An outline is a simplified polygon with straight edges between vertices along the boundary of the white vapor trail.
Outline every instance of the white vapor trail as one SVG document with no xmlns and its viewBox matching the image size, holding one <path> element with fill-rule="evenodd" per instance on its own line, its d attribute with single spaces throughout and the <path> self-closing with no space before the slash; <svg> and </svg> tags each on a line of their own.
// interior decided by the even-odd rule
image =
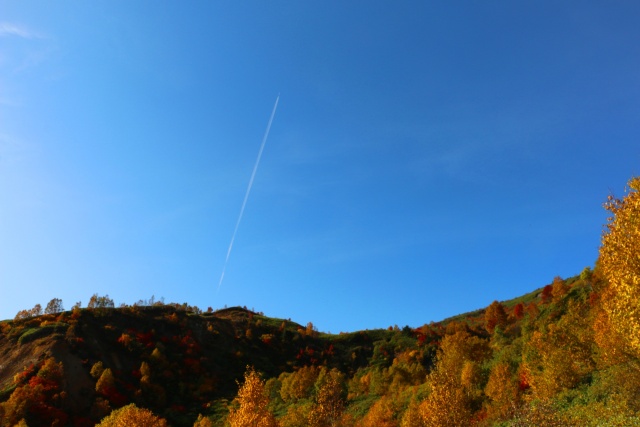
<svg viewBox="0 0 640 427">
<path fill-rule="evenodd" d="M 232 237 L 228 249 L 222 273 L 218 284 L 217 291 L 218 293 L 223 281 L 226 269 L 230 256 L 236 235 L 244 213 L 247 202 L 262 155 L 270 130 L 276 111 L 280 95 L 278 94 L 264 135 L 262 141 L 256 161 L 253 169 L 245 195 Z"/>
</svg>

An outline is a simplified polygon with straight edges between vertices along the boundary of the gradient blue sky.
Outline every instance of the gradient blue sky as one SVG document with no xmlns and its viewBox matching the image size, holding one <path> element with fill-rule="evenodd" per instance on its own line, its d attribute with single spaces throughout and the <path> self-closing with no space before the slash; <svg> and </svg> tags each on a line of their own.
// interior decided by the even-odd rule
<svg viewBox="0 0 640 427">
<path fill-rule="evenodd" d="M 18 310 L 61 297 L 66 308 L 97 293 L 110 295 L 118 305 L 154 296 L 207 308 L 240 305 L 334 332 L 400 325 L 419 325 L 520 295 L 551 282 L 554 276 L 573 276 L 595 261 L 606 212 L 600 207 L 608 194 L 622 195 L 628 178 L 640 173 L 640 2 L 634 1 L 439 2 L 433 1 L 194 1 L 190 2 L 70 1 L 0 1 L 0 318 L 12 318 Z M 229 243 L 273 104 L 280 92 L 280 103 L 221 287 L 216 291 Z"/>
</svg>

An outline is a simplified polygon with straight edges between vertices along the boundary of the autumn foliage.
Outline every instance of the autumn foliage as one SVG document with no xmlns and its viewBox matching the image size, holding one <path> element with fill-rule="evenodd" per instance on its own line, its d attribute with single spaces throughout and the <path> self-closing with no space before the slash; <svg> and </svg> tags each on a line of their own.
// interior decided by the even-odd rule
<svg viewBox="0 0 640 427">
<path fill-rule="evenodd" d="M 139 408 L 134 404 L 130 404 L 114 411 L 100 422 L 96 427 L 166 427 L 168 426 L 165 420 L 155 415 L 147 409 Z"/>
<path fill-rule="evenodd" d="M 493 333 L 496 327 L 504 327 L 507 322 L 507 315 L 505 310 L 502 304 L 497 301 L 493 301 L 486 310 L 484 319 L 485 321 L 485 327 L 487 331 L 491 334 Z"/>
<path fill-rule="evenodd" d="M 625 346 L 624 350 L 630 352 L 636 357 L 640 357 L 640 209 L 640 178 L 634 178 L 628 184 L 629 190 L 626 197 L 619 199 L 610 196 L 604 207 L 611 213 L 602 240 L 602 244 L 600 252 L 600 266 L 609 283 L 603 305 L 611 322 L 613 329 L 623 338 Z"/>
<path fill-rule="evenodd" d="M 264 382 L 257 373 L 253 369 L 249 368 L 245 374 L 244 382 L 240 388 L 236 401 L 236 406 L 231 408 L 227 420 L 230 427 L 278 427 L 275 418 L 268 408 L 269 400 L 265 393 Z"/>
</svg>

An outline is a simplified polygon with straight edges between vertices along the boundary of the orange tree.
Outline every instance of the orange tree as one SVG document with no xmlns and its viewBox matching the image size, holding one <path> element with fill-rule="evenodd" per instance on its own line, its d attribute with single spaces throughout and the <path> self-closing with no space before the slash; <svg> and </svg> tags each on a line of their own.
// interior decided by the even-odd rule
<svg viewBox="0 0 640 427">
<path fill-rule="evenodd" d="M 503 305 L 497 301 L 493 301 L 488 307 L 485 312 L 484 318 L 486 330 L 492 335 L 496 327 L 504 327 L 507 322 L 507 315 Z"/>
</svg>

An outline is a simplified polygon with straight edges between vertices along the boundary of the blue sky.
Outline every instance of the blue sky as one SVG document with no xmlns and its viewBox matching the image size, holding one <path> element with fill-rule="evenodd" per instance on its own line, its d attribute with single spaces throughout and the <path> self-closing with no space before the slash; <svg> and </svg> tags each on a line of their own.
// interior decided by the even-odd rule
<svg viewBox="0 0 640 427">
<path fill-rule="evenodd" d="M 12 318 L 18 310 L 61 297 L 67 309 L 79 300 L 85 306 L 92 294 L 110 295 L 118 305 L 151 297 L 212 308 L 240 305 L 334 332 L 403 325 L 416 326 L 520 295 L 551 282 L 554 276 L 571 277 L 595 261 L 606 212 L 600 207 L 608 194 L 622 195 L 628 178 L 640 173 L 640 4 L 636 2 L 430 2 L 334 1 L 48 2 L 0 0 L 0 288 L 0 318 Z M 279 105 L 220 289 L 216 289 L 260 144 L 278 93 Z"/>
</svg>

